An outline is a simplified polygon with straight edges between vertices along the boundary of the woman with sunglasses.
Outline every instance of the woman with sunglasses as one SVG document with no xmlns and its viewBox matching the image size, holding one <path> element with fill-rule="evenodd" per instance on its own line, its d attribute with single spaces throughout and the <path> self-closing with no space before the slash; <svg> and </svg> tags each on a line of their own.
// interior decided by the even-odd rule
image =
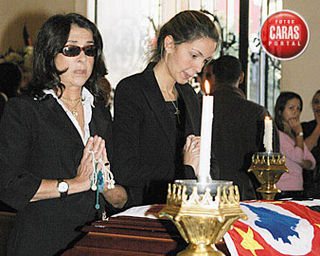
<svg viewBox="0 0 320 256">
<path fill-rule="evenodd" d="M 190 178 L 195 179 L 198 171 L 200 144 L 199 132 L 200 128 L 200 109 L 196 93 L 188 82 L 197 73 L 201 71 L 203 66 L 212 58 L 217 46 L 219 35 L 213 22 L 203 13 L 196 11 L 184 11 L 177 14 L 160 29 L 157 41 L 157 46 L 149 64 L 143 72 L 123 79 L 117 86 L 114 101 L 114 124 L 113 128 L 114 150 L 114 169 L 118 182 L 126 187 L 128 192 L 128 205 L 136 205 L 158 203 L 165 203 L 166 199 L 168 183 L 176 179 Z"/>
<path fill-rule="evenodd" d="M 96 160 L 99 160 L 98 168 L 103 168 L 103 164 L 108 165 L 111 151 L 111 118 L 102 101 L 97 100 L 99 92 L 96 85 L 97 79 L 103 75 L 105 70 L 102 54 L 102 39 L 95 25 L 83 16 L 76 14 L 54 15 L 46 21 L 40 30 L 34 50 L 33 75 L 29 93 L 8 102 L 0 124 L 0 200 L 17 210 L 15 223 L 9 239 L 8 255 L 54 255 L 59 254 L 78 238 L 81 233 L 78 228 L 102 214 L 95 209 L 96 193 L 90 189 L 92 182 L 91 178 Z M 99 201 L 101 210 L 108 208 L 110 213 L 126 203 L 126 191 L 117 184 L 113 190 L 104 187 Z"/>
<path fill-rule="evenodd" d="M 304 176 L 305 188 L 304 186 L 306 196 L 311 197 L 320 198 L 320 90 L 317 90 L 313 96 L 312 101 L 312 108 L 314 116 L 314 119 L 308 122 L 303 122 L 302 125 L 305 141 L 305 143 L 313 155 L 316 160 L 316 167 L 313 172 L 307 171 L 304 172 Z"/>
</svg>

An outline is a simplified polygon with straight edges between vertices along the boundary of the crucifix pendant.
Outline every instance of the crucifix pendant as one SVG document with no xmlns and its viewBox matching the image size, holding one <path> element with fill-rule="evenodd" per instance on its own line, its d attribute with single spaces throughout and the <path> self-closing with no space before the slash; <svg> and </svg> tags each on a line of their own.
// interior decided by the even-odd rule
<svg viewBox="0 0 320 256">
<path fill-rule="evenodd" d="M 176 115 L 176 116 L 178 124 L 180 124 L 180 110 L 178 109 L 177 108 L 174 114 Z"/>
<path fill-rule="evenodd" d="M 78 114 L 79 113 L 75 110 L 72 110 L 71 112 L 73 116 L 77 118 Z"/>
</svg>

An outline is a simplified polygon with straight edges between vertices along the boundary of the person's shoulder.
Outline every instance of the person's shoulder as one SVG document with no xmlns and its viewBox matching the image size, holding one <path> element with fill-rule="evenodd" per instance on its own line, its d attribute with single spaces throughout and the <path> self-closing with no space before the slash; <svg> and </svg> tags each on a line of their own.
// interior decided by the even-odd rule
<svg viewBox="0 0 320 256">
<path fill-rule="evenodd" d="M 316 125 L 316 120 L 309 120 L 311 121 L 307 121 L 301 122 L 301 125 L 304 127 L 309 127 L 315 125 Z"/>
<path fill-rule="evenodd" d="M 233 93 L 226 96 L 226 97 L 230 99 L 230 101 L 234 103 L 234 105 L 240 108 L 243 108 L 249 111 L 253 111 L 259 113 L 263 112 L 267 112 L 267 110 L 261 105 L 251 100 L 246 98 L 244 94 L 241 92 L 240 94 L 240 89 L 236 91 L 233 91 Z"/>
<path fill-rule="evenodd" d="M 18 96 L 9 98 L 7 103 L 9 106 L 14 105 L 23 105 L 25 106 L 34 104 L 37 101 L 34 98 L 28 95 L 22 95 Z"/>
<path fill-rule="evenodd" d="M 317 125 L 317 124 L 316 120 L 313 120 L 309 121 L 305 121 L 301 123 L 303 131 L 304 131 L 305 135 L 306 136 L 308 137 L 313 131 Z"/>
<path fill-rule="evenodd" d="M 248 106 L 248 110 L 249 108 L 250 110 L 249 112 L 253 113 L 255 118 L 260 120 L 264 119 L 266 115 L 270 115 L 268 114 L 268 110 L 263 106 L 255 102 L 248 100 L 246 102 Z"/>
<path fill-rule="evenodd" d="M 136 90 L 140 88 L 143 88 L 147 82 L 151 83 L 155 82 L 154 78 L 155 80 L 153 69 L 155 63 L 149 63 L 146 68 L 142 71 L 128 76 L 120 80 L 116 87 L 116 91 L 123 90 L 125 87 L 126 91 L 127 89 Z"/>
<path fill-rule="evenodd" d="M 15 97 L 9 98 L 8 103 L 7 101 L 8 108 L 21 111 L 24 112 L 29 112 L 30 110 L 31 109 L 38 110 L 43 104 L 47 104 L 48 100 L 52 102 L 53 98 L 51 95 L 44 95 L 43 97 L 39 98 L 35 96 L 33 96 L 29 94 L 24 94 Z"/>
<path fill-rule="evenodd" d="M 126 84 L 126 83 L 135 81 L 141 77 L 142 75 L 142 73 L 136 73 L 134 74 L 133 74 L 129 76 L 122 78 L 118 84 L 118 85 L 121 84 Z"/>
<path fill-rule="evenodd" d="M 259 110 L 262 111 L 266 111 L 265 107 L 251 100 L 245 99 L 244 100 L 244 104 L 245 104 L 249 107 L 253 109 Z"/>
<path fill-rule="evenodd" d="M 137 73 L 132 75 L 131 75 L 124 78 L 120 80 L 116 87 L 116 91 L 125 90 L 135 90 L 143 85 L 142 84 L 141 82 L 142 80 L 142 73 Z"/>
<path fill-rule="evenodd" d="M 37 103 L 32 97 L 24 95 L 22 96 L 18 96 L 9 98 L 7 102 L 5 104 L 2 116 L 2 118 L 8 118 L 11 116 L 15 116 L 17 115 L 28 120 L 29 119 L 31 119 L 31 113 L 35 112 L 37 108 Z"/>
</svg>

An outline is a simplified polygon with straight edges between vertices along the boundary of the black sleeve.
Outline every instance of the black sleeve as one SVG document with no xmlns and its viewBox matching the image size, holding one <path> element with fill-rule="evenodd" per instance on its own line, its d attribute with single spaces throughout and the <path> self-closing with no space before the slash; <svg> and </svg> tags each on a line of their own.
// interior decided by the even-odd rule
<svg viewBox="0 0 320 256">
<path fill-rule="evenodd" d="M 27 205 L 37 191 L 41 183 L 41 179 L 35 176 L 27 169 L 30 161 L 29 153 L 33 146 L 32 141 L 32 131 L 32 111 L 30 107 L 22 101 L 9 100 L 6 107 L 0 123 L 0 200 L 1 200 L 10 206 L 16 209 L 21 209 Z"/>
<path fill-rule="evenodd" d="M 136 102 L 133 98 L 130 87 L 125 84 L 119 84 L 116 89 L 114 101 L 114 118 L 112 130 L 113 136 L 114 151 L 113 160 L 115 173 L 119 181 L 130 184 L 136 184 L 136 177 L 131 175 L 139 171 L 140 173 L 139 158 L 139 109 Z"/>
</svg>

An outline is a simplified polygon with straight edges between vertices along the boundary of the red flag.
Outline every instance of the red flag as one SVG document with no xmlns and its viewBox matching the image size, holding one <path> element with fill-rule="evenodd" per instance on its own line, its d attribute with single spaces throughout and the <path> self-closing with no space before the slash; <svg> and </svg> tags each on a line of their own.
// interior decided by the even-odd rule
<svg viewBox="0 0 320 256">
<path fill-rule="evenodd" d="M 241 209 L 248 215 L 248 220 L 239 220 L 234 223 L 233 229 L 229 230 L 225 237 L 226 244 L 232 256 L 247 256 L 251 255 L 260 256 L 297 255 L 320 256 L 320 213 L 314 211 L 305 206 L 292 202 L 273 201 L 275 202 L 257 201 L 258 202 L 241 203 Z"/>
</svg>

